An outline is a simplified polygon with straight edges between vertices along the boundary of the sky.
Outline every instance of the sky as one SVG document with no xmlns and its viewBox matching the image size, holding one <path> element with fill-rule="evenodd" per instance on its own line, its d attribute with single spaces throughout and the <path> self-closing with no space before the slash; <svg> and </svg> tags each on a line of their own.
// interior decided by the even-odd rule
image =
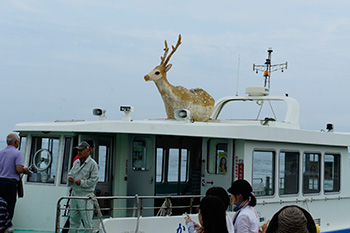
<svg viewBox="0 0 350 233">
<path fill-rule="evenodd" d="M 335 131 L 350 132 L 350 93 L 349 89 L 350 83 L 348 72 L 350 67 L 350 2 L 346 0 L 326 1 L 322 0 L 266 1 L 226 0 L 212 1 L 204 0 L 170 1 L 152 0 L 147 1 L 133 0 L 124 1 L 112 0 L 2 0 L 0 10 L 0 95 L 1 99 L 0 130 L 0 140 L 4 140 L 17 123 L 40 121 L 71 120 L 97 120 L 92 114 L 92 108 L 105 108 L 107 119 L 114 120 L 122 119 L 123 115 L 119 110 L 120 105 L 130 105 L 134 107 L 131 117 L 136 120 L 167 117 L 160 94 L 153 82 L 145 82 L 144 76 L 160 63 L 165 39 L 169 44 L 175 44 L 180 33 L 182 37 L 182 43 L 169 62 L 173 65 L 167 76 L 170 83 L 188 88 L 203 88 L 217 100 L 228 95 L 245 95 L 246 86 L 263 86 L 263 75 L 253 72 L 253 64 L 263 64 L 267 56 L 267 48 L 273 47 L 272 64 L 288 62 L 288 69 L 283 72 L 274 72 L 271 76 L 271 95 L 288 95 L 298 100 L 300 105 L 300 126 L 304 129 L 317 130 L 324 129 L 327 123 L 333 123 Z"/>
</svg>

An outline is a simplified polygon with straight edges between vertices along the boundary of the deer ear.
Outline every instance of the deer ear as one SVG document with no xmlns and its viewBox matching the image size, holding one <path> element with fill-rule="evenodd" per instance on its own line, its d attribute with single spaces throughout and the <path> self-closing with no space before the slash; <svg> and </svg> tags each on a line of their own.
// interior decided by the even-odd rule
<svg viewBox="0 0 350 233">
<path fill-rule="evenodd" d="M 172 65 L 173 64 L 170 64 L 165 67 L 165 72 L 167 72 L 171 69 Z"/>
</svg>

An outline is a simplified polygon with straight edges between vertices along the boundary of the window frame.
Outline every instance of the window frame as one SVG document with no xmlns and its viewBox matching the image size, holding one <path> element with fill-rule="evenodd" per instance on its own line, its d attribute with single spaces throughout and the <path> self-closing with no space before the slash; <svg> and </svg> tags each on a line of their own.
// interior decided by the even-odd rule
<svg viewBox="0 0 350 233">
<path fill-rule="evenodd" d="M 279 196 L 295 196 L 299 195 L 300 191 L 300 187 L 301 179 L 300 173 L 301 155 L 300 151 L 296 150 L 281 149 L 279 152 L 278 157 L 278 171 L 277 169 L 278 177 L 278 192 Z M 281 194 L 281 186 L 280 188 L 281 181 L 280 183 L 281 175 L 281 154 L 283 153 L 296 153 L 297 155 L 297 160 L 296 158 L 297 163 L 295 167 L 296 169 L 296 173 L 297 179 L 296 177 L 297 184 L 295 185 L 297 188 L 297 192 L 295 193 L 290 193 L 284 194 L 286 193 Z M 285 187 L 285 180 L 284 182 L 284 189 Z M 284 169 L 285 171 L 285 168 Z"/>
<path fill-rule="evenodd" d="M 276 175 L 276 169 L 277 157 L 277 153 L 275 149 L 270 149 L 263 148 L 265 149 L 259 148 L 255 148 L 252 152 L 252 185 L 254 194 L 258 197 L 274 197 L 276 194 L 276 176 L 278 177 L 278 174 Z M 262 179 L 264 186 L 264 188 L 267 181 L 265 179 L 265 183 L 263 178 L 254 178 L 254 164 L 255 152 L 268 152 L 272 154 L 272 161 L 271 166 L 272 170 L 271 172 L 272 178 L 270 182 L 271 186 L 272 192 L 271 194 L 266 194 L 266 192 L 264 189 L 264 194 L 259 194 L 254 188 L 258 186 L 254 184 L 254 179 Z"/>
<path fill-rule="evenodd" d="M 339 193 L 341 189 L 341 156 L 342 158 L 341 153 L 326 152 L 324 153 L 323 166 L 323 174 L 322 172 L 323 178 L 323 190 L 325 194 L 330 194 Z M 334 190 L 334 189 L 329 191 L 325 189 L 326 183 L 325 185 L 326 177 L 326 171 L 328 170 L 326 167 L 326 156 L 329 155 L 334 156 L 334 158 L 337 157 L 338 164 L 336 169 L 334 167 L 334 171 L 337 169 L 338 177 L 338 181 L 337 186 L 338 184 L 338 190 Z M 335 162 L 336 164 L 336 161 Z"/>
<path fill-rule="evenodd" d="M 309 151 L 304 151 L 301 157 L 302 160 L 301 165 L 302 169 L 301 171 L 302 175 L 301 178 L 302 186 L 302 190 L 301 190 L 303 195 L 313 195 L 320 194 L 323 188 L 322 181 L 322 171 L 323 157 L 321 152 Z M 308 177 L 306 175 L 305 158 L 303 157 L 307 154 L 318 155 L 318 178 L 317 180 L 318 184 L 318 188 L 317 192 L 305 192 L 305 181 Z M 311 166 L 312 166 L 311 164 L 310 168 L 311 170 Z M 313 161 L 308 161 L 311 162 Z M 310 172 L 312 171 L 307 171 Z"/>
<path fill-rule="evenodd" d="M 33 162 L 33 158 L 36 152 L 41 149 L 47 149 L 50 153 L 52 157 L 52 159 L 50 167 L 54 164 L 55 168 L 54 173 L 51 173 L 48 179 L 52 179 L 51 180 L 46 182 L 41 180 L 39 181 L 35 180 L 37 178 L 30 178 L 35 175 L 33 174 L 42 174 L 42 172 L 37 171 L 39 172 L 30 173 L 27 177 L 26 182 L 27 184 L 46 185 L 53 185 L 60 184 L 61 177 L 57 177 L 62 173 L 60 171 L 61 167 L 58 163 L 60 159 L 60 155 L 61 137 L 56 135 L 32 135 L 31 138 L 29 158 L 28 159 L 29 167 L 32 166 Z M 43 147 L 43 139 L 48 139 L 49 141 L 47 147 Z M 35 144 L 39 138 L 41 139 L 41 143 L 40 148 L 38 148 L 39 144 Z M 57 148 L 53 147 L 55 146 L 54 140 L 57 140 Z M 54 151 L 57 150 L 57 155 L 54 155 L 53 151 Z M 51 140 L 53 141 L 51 143 L 50 140 Z M 41 175 L 40 175 L 40 179 L 41 179 Z"/>
</svg>

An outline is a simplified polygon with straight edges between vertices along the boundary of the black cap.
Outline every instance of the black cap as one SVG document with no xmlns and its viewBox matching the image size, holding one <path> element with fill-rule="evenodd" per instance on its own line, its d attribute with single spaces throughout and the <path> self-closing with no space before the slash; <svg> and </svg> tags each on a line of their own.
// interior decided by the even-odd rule
<svg viewBox="0 0 350 233">
<path fill-rule="evenodd" d="M 243 179 L 239 179 L 239 180 L 234 181 L 232 185 L 227 191 L 232 194 L 234 195 L 239 194 L 245 195 L 249 196 L 249 195 L 253 190 L 252 191 L 252 187 L 249 183 L 249 182 Z"/>
</svg>

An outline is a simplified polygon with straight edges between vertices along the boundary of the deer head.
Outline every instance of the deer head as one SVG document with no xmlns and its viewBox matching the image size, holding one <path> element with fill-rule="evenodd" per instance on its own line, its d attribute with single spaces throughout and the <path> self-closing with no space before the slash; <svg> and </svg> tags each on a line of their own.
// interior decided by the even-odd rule
<svg viewBox="0 0 350 233">
<path fill-rule="evenodd" d="M 161 61 L 160 65 L 156 66 L 149 74 L 144 76 L 145 81 L 157 81 L 163 78 L 167 79 L 166 78 L 166 73 L 171 69 L 172 65 L 173 64 L 168 64 L 169 61 L 172 56 L 180 45 L 181 43 L 181 34 L 179 34 L 178 42 L 177 43 L 175 47 L 173 45 L 172 48 L 172 52 L 168 55 L 169 50 L 166 39 L 165 42 L 164 54 L 165 55 L 161 56 Z"/>
</svg>

